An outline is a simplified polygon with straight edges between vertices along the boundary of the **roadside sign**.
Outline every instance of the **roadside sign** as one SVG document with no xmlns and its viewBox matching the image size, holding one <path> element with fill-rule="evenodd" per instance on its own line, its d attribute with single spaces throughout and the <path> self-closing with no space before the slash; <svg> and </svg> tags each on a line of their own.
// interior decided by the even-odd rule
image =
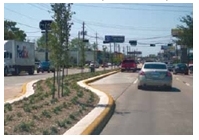
<svg viewBox="0 0 199 140">
<path fill-rule="evenodd" d="M 107 35 L 105 36 L 105 40 L 106 42 L 115 43 L 123 43 L 125 40 L 125 36 L 117 36 L 111 35 Z"/>
<path fill-rule="evenodd" d="M 50 30 L 50 26 L 53 21 L 51 20 L 41 20 L 39 24 L 40 29 L 43 30 Z"/>
</svg>

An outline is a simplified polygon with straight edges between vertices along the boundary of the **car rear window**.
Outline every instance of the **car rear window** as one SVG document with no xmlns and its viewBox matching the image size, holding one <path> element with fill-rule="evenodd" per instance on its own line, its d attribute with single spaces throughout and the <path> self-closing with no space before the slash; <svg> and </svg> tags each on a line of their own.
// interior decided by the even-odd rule
<svg viewBox="0 0 199 140">
<path fill-rule="evenodd" d="M 167 69 L 166 65 L 162 64 L 145 64 L 144 67 L 146 69 Z"/>
</svg>

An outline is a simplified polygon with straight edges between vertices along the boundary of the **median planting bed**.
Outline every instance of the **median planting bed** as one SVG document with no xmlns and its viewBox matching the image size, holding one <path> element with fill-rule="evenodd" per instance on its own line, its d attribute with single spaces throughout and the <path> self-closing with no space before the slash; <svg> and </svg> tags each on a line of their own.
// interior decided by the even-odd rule
<svg viewBox="0 0 199 140">
<path fill-rule="evenodd" d="M 36 135 L 61 135 L 63 134 L 92 110 L 98 104 L 99 100 L 98 96 L 86 89 L 82 88 L 78 85 L 77 86 L 77 81 L 79 81 L 109 72 L 114 70 L 107 70 L 93 73 L 87 73 L 71 75 L 67 75 L 64 79 L 64 88 L 63 97 L 59 97 L 56 92 L 55 97 L 56 98 L 52 99 L 52 88 L 53 82 L 52 78 L 45 80 L 38 81 L 34 86 L 35 93 L 27 98 L 13 103 L 8 105 L 8 103 L 4 105 L 4 135 L 30 135 L 28 134 Z"/>
</svg>

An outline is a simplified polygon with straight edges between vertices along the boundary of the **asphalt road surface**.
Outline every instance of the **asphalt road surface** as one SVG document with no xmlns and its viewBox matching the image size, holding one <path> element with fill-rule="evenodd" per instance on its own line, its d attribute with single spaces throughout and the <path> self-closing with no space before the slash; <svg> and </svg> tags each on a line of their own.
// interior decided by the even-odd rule
<svg viewBox="0 0 199 140">
<path fill-rule="evenodd" d="M 188 75 L 173 75 L 173 87 L 171 91 L 143 90 L 137 90 L 137 73 L 118 73 L 102 79 L 91 84 L 94 87 L 102 91 L 109 93 L 116 101 L 116 108 L 114 114 L 105 127 L 101 133 L 101 135 L 193 135 L 193 76 Z"/>
</svg>

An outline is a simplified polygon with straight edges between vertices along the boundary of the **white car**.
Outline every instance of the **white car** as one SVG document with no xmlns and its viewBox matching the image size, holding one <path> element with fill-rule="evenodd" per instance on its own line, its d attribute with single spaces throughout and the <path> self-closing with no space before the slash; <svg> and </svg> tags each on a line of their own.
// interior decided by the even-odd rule
<svg viewBox="0 0 199 140">
<path fill-rule="evenodd" d="M 161 62 L 145 62 L 142 67 L 139 73 L 138 78 L 138 89 L 141 89 L 147 87 L 159 87 L 164 88 L 168 90 L 171 90 L 172 88 L 172 75 L 170 71 L 168 69 L 166 64 Z"/>
</svg>

